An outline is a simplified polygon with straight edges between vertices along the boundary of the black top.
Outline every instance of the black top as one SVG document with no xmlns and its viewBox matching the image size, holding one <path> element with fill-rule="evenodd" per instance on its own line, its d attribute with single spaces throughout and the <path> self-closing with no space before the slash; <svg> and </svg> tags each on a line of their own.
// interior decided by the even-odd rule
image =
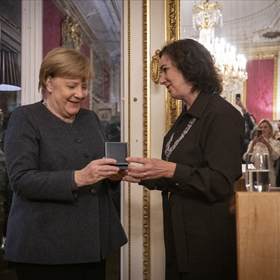
<svg viewBox="0 0 280 280">
<path fill-rule="evenodd" d="M 163 190 L 163 200 L 167 274 L 166 279 L 178 279 L 175 271 L 189 274 L 187 280 L 211 279 L 220 280 L 236 279 L 236 245 L 235 216 L 229 210 L 230 199 L 234 193 L 233 184 L 242 174 L 242 148 L 244 141 L 244 119 L 234 107 L 217 94 L 212 95 L 201 91 L 189 111 L 185 107 L 173 126 L 164 138 L 162 158 L 165 159 L 165 146 L 174 132 L 174 136 L 171 146 L 176 141 L 191 119 L 195 117 L 196 121 L 171 155 L 169 161 L 177 163 L 175 173 L 172 179 L 165 178 L 142 181 L 141 184 L 151 189 L 158 189 Z"/>
</svg>

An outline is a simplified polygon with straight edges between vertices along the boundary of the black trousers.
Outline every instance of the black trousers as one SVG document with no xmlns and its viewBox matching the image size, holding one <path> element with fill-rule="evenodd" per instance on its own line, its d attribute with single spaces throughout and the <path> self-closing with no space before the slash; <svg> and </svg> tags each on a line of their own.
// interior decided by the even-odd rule
<svg viewBox="0 0 280 280">
<path fill-rule="evenodd" d="M 106 261 L 92 263 L 80 264 L 54 265 L 29 264 L 23 263 L 12 263 L 17 275 L 18 280 L 105 280 L 106 276 Z"/>
</svg>

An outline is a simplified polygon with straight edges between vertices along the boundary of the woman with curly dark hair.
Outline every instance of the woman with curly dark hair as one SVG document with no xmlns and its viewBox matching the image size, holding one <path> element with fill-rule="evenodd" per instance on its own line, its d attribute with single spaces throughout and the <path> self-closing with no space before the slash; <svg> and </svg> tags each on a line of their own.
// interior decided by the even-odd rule
<svg viewBox="0 0 280 280">
<path fill-rule="evenodd" d="M 171 97 L 183 101 L 185 105 L 180 115 L 164 139 L 162 159 L 128 157 L 127 161 L 138 165 L 129 164 L 129 173 L 122 179 L 138 183 L 152 190 L 162 190 L 164 218 L 164 231 L 166 254 L 166 280 L 204 280 L 208 279 L 219 280 L 237 280 L 236 237 L 235 216 L 229 210 L 229 204 L 234 192 L 233 184 L 242 174 L 241 168 L 245 126 L 243 117 L 234 107 L 220 96 L 222 89 L 222 79 L 211 55 L 205 47 L 193 39 L 185 39 L 173 42 L 163 48 L 160 53 L 160 64 L 161 74 L 160 83 L 166 87 Z"/>
</svg>

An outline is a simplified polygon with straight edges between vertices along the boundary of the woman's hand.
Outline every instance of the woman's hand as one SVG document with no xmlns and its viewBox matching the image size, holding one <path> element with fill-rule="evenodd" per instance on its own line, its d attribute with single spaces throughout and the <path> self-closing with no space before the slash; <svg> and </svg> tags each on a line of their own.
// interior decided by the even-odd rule
<svg viewBox="0 0 280 280">
<path fill-rule="evenodd" d="M 262 135 L 261 134 L 258 138 L 257 136 L 257 142 L 258 142 L 265 143 L 263 144 L 269 143 L 266 138 Z"/>
<path fill-rule="evenodd" d="M 260 142 L 266 145 L 267 148 L 270 154 L 273 152 L 273 149 L 270 143 L 267 138 L 262 135 L 258 137 L 258 142 Z"/>
<path fill-rule="evenodd" d="M 251 148 L 249 152 L 251 153 L 253 152 L 253 148 L 255 145 L 255 144 L 259 142 L 260 143 L 264 143 L 262 144 L 266 145 L 267 148 L 270 154 L 273 152 L 273 149 L 271 145 L 267 139 L 262 135 L 258 136 L 255 136 L 255 139 L 254 137 L 253 142 Z"/>
<path fill-rule="evenodd" d="M 128 167 L 128 174 L 122 179 L 129 182 L 133 182 L 137 183 L 141 181 L 141 180 L 156 179 L 164 177 L 168 178 L 172 178 L 174 174 L 176 166 L 176 164 L 174 163 L 165 161 L 160 159 L 152 158 L 127 157 L 126 160 L 129 163 L 134 163 L 141 164 L 137 166 L 130 164 Z"/>
<path fill-rule="evenodd" d="M 108 177 L 111 181 L 117 181 L 122 180 L 123 177 L 126 176 L 126 175 L 128 171 L 126 170 L 119 170 L 118 173 L 112 175 Z"/>
<path fill-rule="evenodd" d="M 108 178 L 115 175 L 114 179 L 115 178 L 122 178 L 121 175 L 117 175 L 119 171 L 118 167 L 111 165 L 116 163 L 116 159 L 103 158 L 102 159 L 96 160 L 91 161 L 86 167 L 80 170 L 75 171 L 75 181 L 78 187 L 80 187 L 93 184 L 97 182 L 106 178 Z"/>
</svg>

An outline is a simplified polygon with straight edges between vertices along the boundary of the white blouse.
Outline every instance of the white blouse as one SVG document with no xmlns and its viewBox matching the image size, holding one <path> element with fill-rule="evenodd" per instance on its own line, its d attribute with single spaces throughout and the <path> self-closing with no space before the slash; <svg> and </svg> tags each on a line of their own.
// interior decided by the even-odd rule
<svg viewBox="0 0 280 280">
<path fill-rule="evenodd" d="M 257 142 L 253 148 L 253 152 L 251 153 L 267 153 L 269 154 L 270 164 L 270 173 L 271 187 L 276 187 L 276 176 L 275 172 L 274 163 L 280 156 L 280 141 L 276 140 L 272 138 L 269 138 L 268 142 L 269 142 L 273 150 L 271 154 L 269 153 L 268 149 L 265 144 L 261 143 L 262 142 Z M 251 140 L 248 146 L 247 152 L 243 155 L 243 158 L 246 162 L 246 155 L 247 155 L 251 148 L 253 140 L 252 142 Z"/>
</svg>

